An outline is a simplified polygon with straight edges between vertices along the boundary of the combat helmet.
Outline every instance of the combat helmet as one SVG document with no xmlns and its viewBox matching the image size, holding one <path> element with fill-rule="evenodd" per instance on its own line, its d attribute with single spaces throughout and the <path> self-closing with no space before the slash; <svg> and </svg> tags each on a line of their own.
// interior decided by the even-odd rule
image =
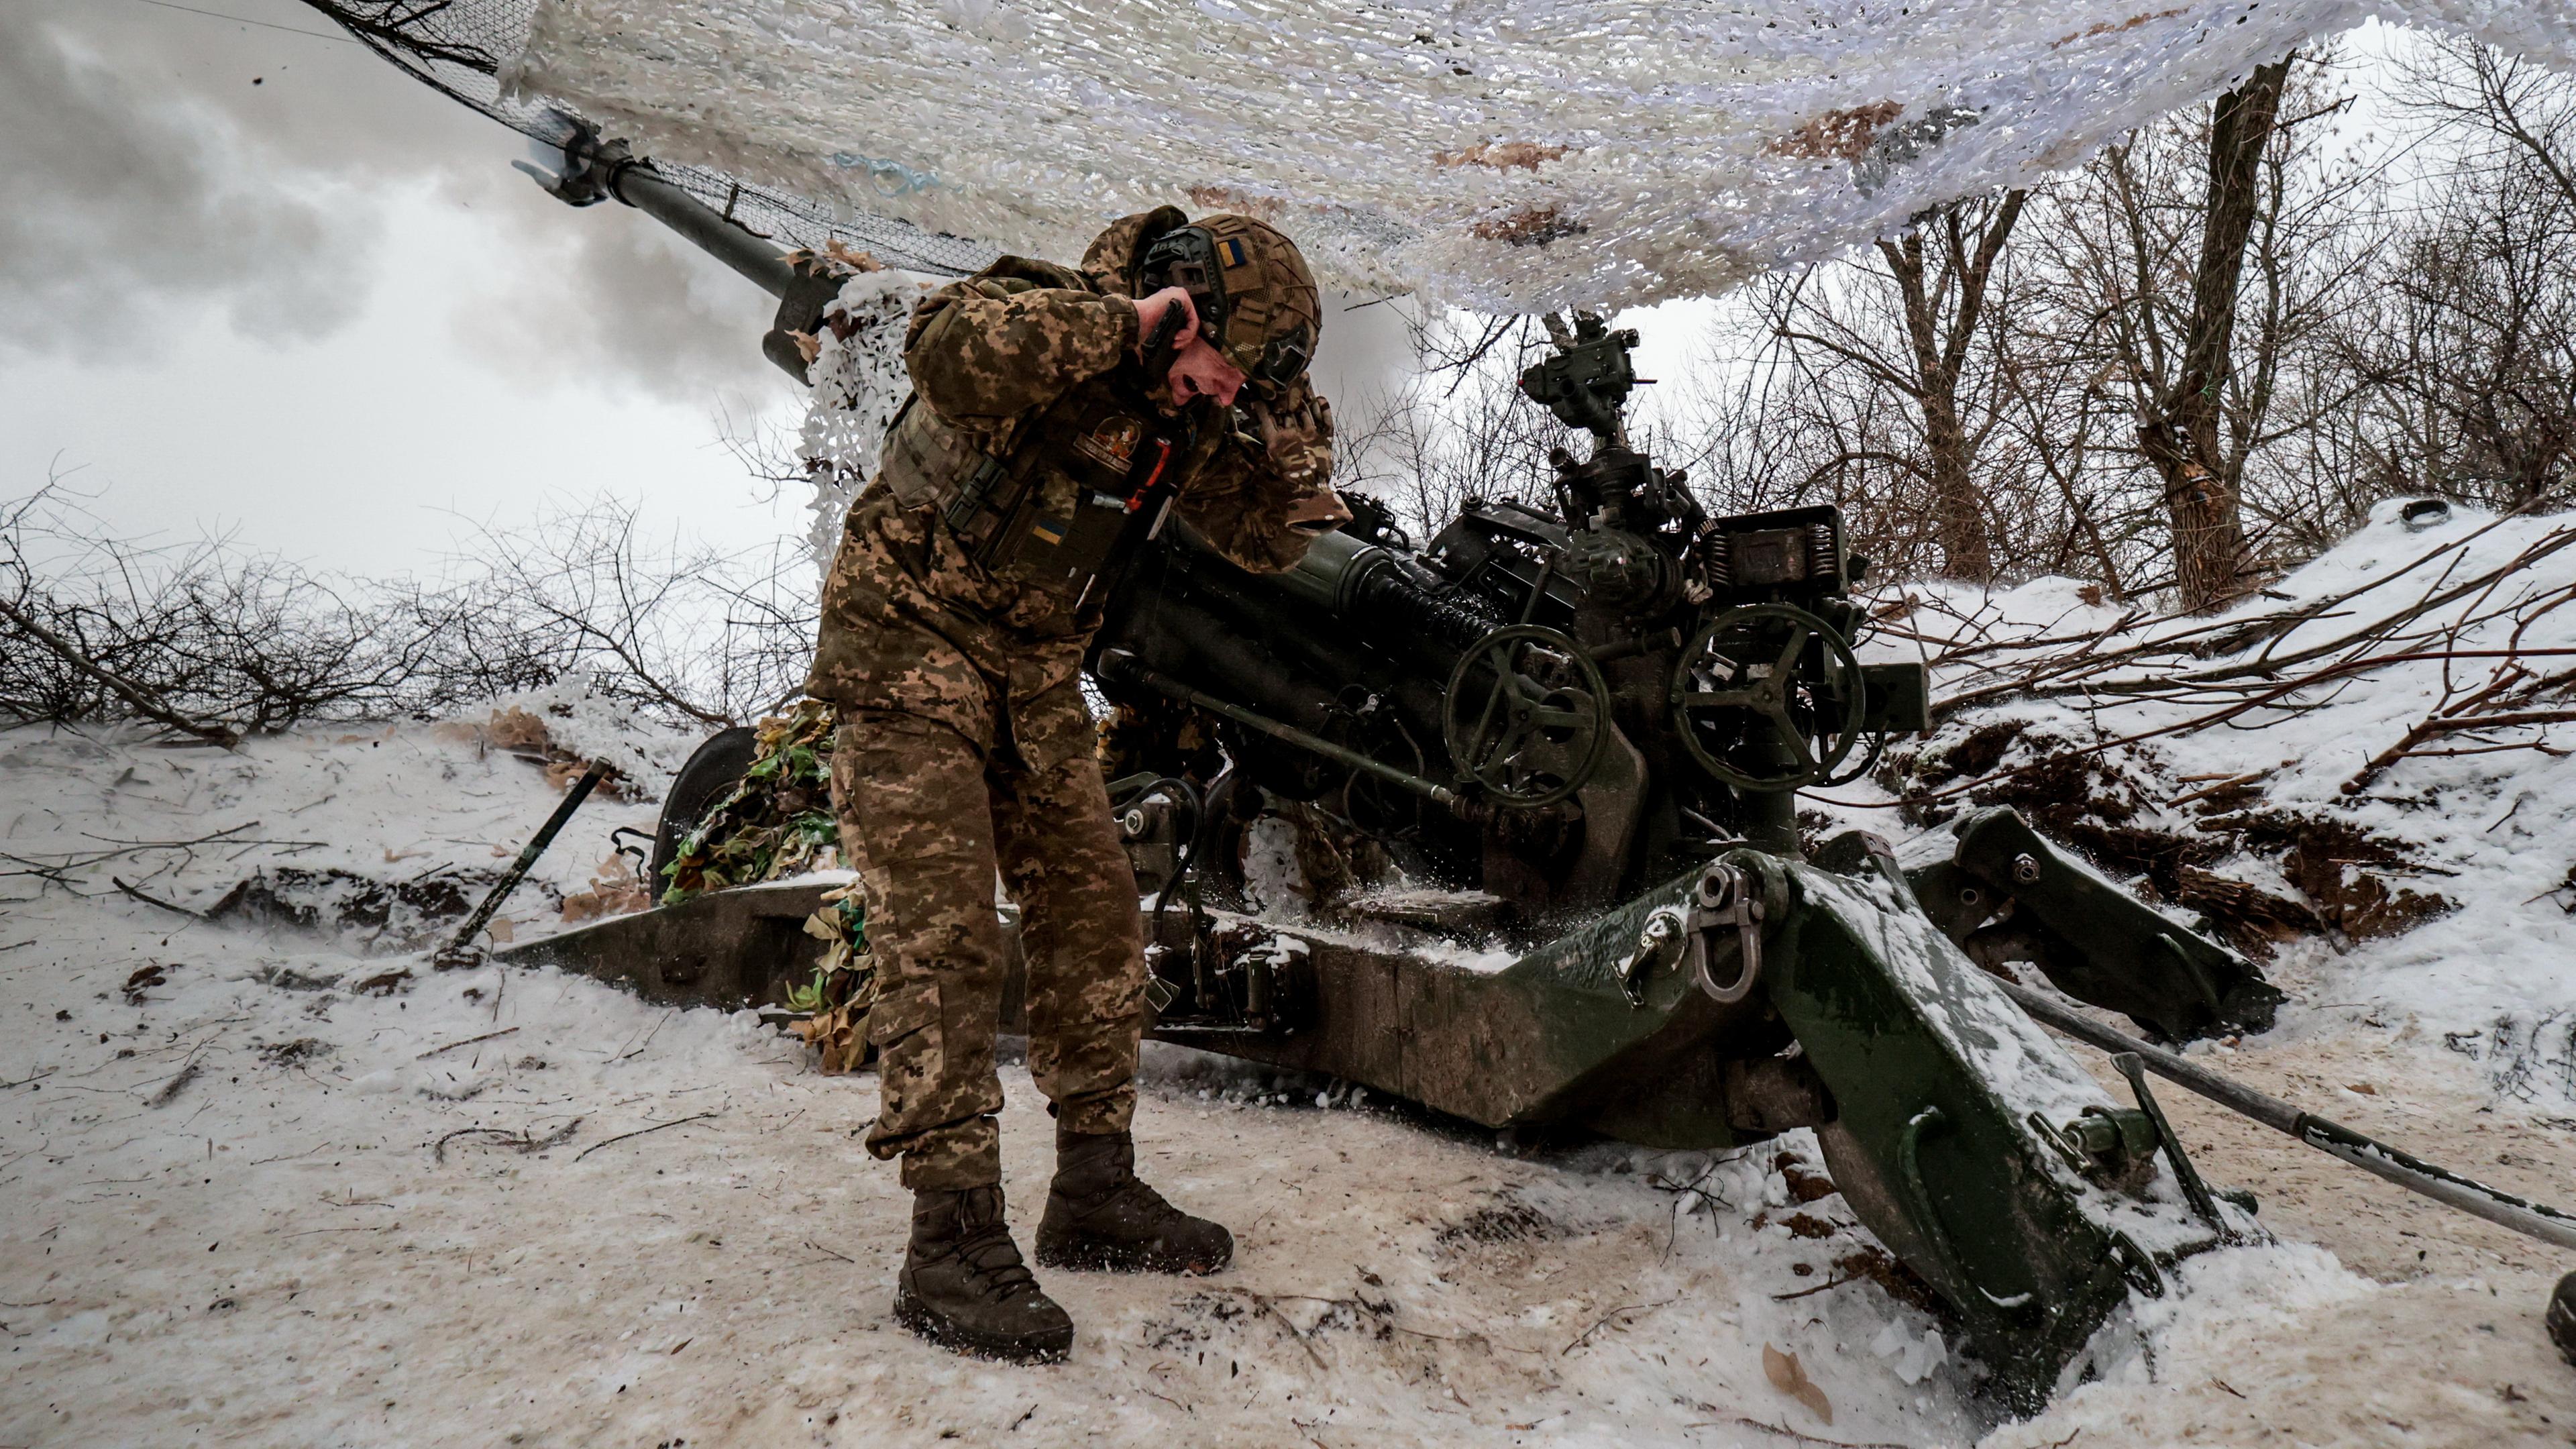
<svg viewBox="0 0 2576 1449">
<path fill-rule="evenodd" d="M 1242 373 L 1257 392 L 1270 393 L 1303 375 L 1311 359 L 1321 326 L 1320 298 L 1313 276 L 1295 243 L 1271 225 L 1241 214 L 1217 213 L 1149 234 L 1137 253 L 1132 285 L 1138 297 L 1174 284 L 1189 290 L 1209 341 Z M 1158 214 L 1179 222 L 1177 208 Z"/>
</svg>

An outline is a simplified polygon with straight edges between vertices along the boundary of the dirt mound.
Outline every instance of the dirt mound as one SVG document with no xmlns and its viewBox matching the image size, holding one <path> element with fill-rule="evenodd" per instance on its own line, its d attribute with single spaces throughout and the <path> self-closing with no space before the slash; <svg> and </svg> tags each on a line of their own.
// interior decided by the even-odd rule
<svg viewBox="0 0 2576 1449">
<path fill-rule="evenodd" d="M 2264 807 L 2259 775 L 2224 778 L 2178 775 L 2165 754 L 2146 742 L 2104 751 L 2038 721 L 2008 719 L 1950 727 L 1921 749 L 1891 758 L 1883 779 L 1915 825 L 1939 826 L 1969 808 L 2010 805 L 2044 835 L 2074 847 L 2106 873 L 2153 899 L 2196 912 L 2248 956 L 2268 960 L 2276 943 L 2332 930 L 2353 939 L 2390 935 L 2456 908 L 2448 898 L 2387 879 L 2436 871 L 2409 844 L 2320 812 Z M 2242 862 L 2266 866 L 2299 892 L 2294 898 L 2225 868 Z"/>
<path fill-rule="evenodd" d="M 2321 921 L 2355 940 L 2395 935 L 2458 907 L 2441 893 L 2390 883 L 2389 875 L 2449 874 L 2420 860 L 2410 847 L 2351 822 L 2307 812 L 2263 810 L 2216 814 L 2199 822 L 2198 829 L 2228 836 L 2243 849 L 2276 855 L 2282 874 L 2312 902 Z"/>
<path fill-rule="evenodd" d="M 355 938 L 368 951 L 403 951 L 418 948 L 439 934 L 441 926 L 463 918 L 501 878 L 496 871 L 445 866 L 399 881 L 378 880 L 337 868 L 317 870 L 279 866 L 262 868 L 235 885 L 206 912 L 209 919 L 338 934 Z M 551 899 L 553 890 L 532 880 L 520 888 Z"/>
</svg>

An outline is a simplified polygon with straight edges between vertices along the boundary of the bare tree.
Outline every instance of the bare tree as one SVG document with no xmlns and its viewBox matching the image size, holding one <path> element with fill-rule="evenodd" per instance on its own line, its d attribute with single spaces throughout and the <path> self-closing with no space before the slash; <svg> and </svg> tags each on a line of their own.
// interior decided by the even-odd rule
<svg viewBox="0 0 2576 1449">
<path fill-rule="evenodd" d="M 2143 451 L 2162 477 L 2174 544 L 2177 591 L 2185 607 L 2199 611 L 2234 597 L 2252 565 L 2239 508 L 2244 451 L 2222 444 L 2220 389 L 2231 376 L 2244 254 L 2266 197 L 2259 179 L 2289 70 L 2287 60 L 2265 65 L 2215 103 L 2207 137 L 2206 198 L 2201 213 L 2199 259 L 2192 278 L 2190 310 L 2177 354 L 2165 358 L 2166 343 L 2149 315 L 2140 340 L 2158 355 L 2161 376 L 2139 409 L 2138 432 Z"/>
<path fill-rule="evenodd" d="M 2202 611 L 2242 593 L 2277 542 L 2274 532 L 2273 496 L 2302 497 L 2300 440 L 2352 407 L 2359 385 L 2331 340 L 2339 318 L 2360 300 L 2374 255 L 2381 181 L 2377 170 L 2336 152 L 2327 122 L 2344 106 L 2331 54 L 2263 68 L 2209 109 L 2147 127 L 2111 146 L 2034 210 L 2029 286 L 2040 295 L 2024 310 L 2034 333 L 2016 345 L 2025 358 L 2048 358 L 2084 380 L 2085 404 L 2064 414 L 2072 423 L 2097 418 L 2096 404 L 2115 400 L 2127 411 L 2129 445 L 2085 434 L 2088 468 L 2137 471 L 2152 496 L 2087 515 L 2088 527 L 2136 542 L 2141 520 L 2121 514 L 2145 503 L 2157 528 L 2151 555 L 2165 565 L 2127 580 L 2131 587 L 2170 587 L 2185 610 Z M 2119 486 L 2092 490 L 2094 499 L 2133 492 Z"/>
<path fill-rule="evenodd" d="M 1385 502 L 1420 539 L 1446 524 L 1469 499 L 1529 501 L 1548 498 L 1549 452 L 1567 443 L 1568 430 L 1518 392 L 1520 367 L 1546 345 L 1535 319 L 1428 310 L 1415 317 L 1411 330 L 1416 366 L 1394 396 L 1343 409 L 1336 416 L 1368 415 L 1373 421 L 1336 439 L 1338 482 Z"/>
<path fill-rule="evenodd" d="M 117 538 L 60 481 L 0 506 L 0 718 L 59 721 L 135 718 L 219 745 L 312 722 L 427 716 L 572 678 L 670 721 L 730 725 L 775 707 L 801 686 L 813 632 L 810 572 L 794 549 L 729 557 L 701 549 L 645 547 L 633 509 L 608 505 L 519 532 L 486 534 L 455 579 L 434 583 L 321 576 L 221 537 L 168 545 Z"/>
<path fill-rule="evenodd" d="M 1843 266 L 1840 286 L 1818 287 L 1805 276 L 1785 280 L 1766 289 L 1772 333 L 1789 347 L 1814 350 L 1861 374 L 1859 386 L 1888 388 L 1908 401 L 1917 415 L 1916 436 L 1894 449 L 1868 446 L 1874 439 L 1858 438 L 1821 467 L 1880 465 L 1910 474 L 1926 498 L 1943 575 L 1969 582 L 1989 583 L 1996 571 L 1990 500 L 1977 478 L 1978 453 L 1998 420 L 1994 339 L 1989 310 L 2004 249 L 2029 197 L 2013 191 L 1952 207 L 1901 237 L 1876 242 L 1877 265 L 1860 260 Z"/>
<path fill-rule="evenodd" d="M 2413 54 L 2398 92 L 2403 114 L 2418 126 L 2433 162 L 2415 188 L 2424 200 L 2407 218 L 2367 307 L 2354 310 L 2343 343 L 2375 391 L 2355 452 L 2381 491 L 2429 491 L 2505 508 L 2530 502 L 2566 485 L 2576 467 L 2576 273 L 2567 259 L 2576 253 L 2576 78 L 2545 72 L 2466 40 L 2432 40 Z"/>
</svg>

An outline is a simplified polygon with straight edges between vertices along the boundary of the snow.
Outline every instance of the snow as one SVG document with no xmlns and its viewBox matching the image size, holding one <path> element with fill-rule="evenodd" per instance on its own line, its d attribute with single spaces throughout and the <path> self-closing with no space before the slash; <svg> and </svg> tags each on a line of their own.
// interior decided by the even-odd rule
<svg viewBox="0 0 2576 1449">
<path fill-rule="evenodd" d="M 2437 890 L 2459 907 L 2402 935 L 2351 944 L 2318 939 L 2290 946 L 2274 971 L 2315 978 L 2283 1012 L 2279 1036 L 2343 1030 L 2356 1016 L 2424 1035 L 2487 1065 L 2497 1090 L 2533 1103 L 2576 1104 L 2576 924 L 2564 886 L 2576 852 L 2576 757 L 2517 752 L 2401 761 L 2354 795 L 2342 785 L 2443 699 L 2446 681 L 2464 695 L 2485 683 L 2495 658 L 2403 662 L 2287 698 L 2229 723 L 2152 741 L 2118 756 L 2163 780 L 2260 774 L 2258 808 L 2314 811 L 2410 846 L 2426 874 L 2403 883 Z M 2576 582 L 2576 548 L 2564 547 L 2570 515 L 2499 517 L 2460 505 L 2433 527 L 2409 527 L 2391 500 L 2348 540 L 2292 573 L 2219 618 L 2220 628 L 2376 586 L 2266 643 L 2194 663 L 2208 672 L 2297 653 L 2357 633 L 2536 552 L 2532 565 L 2430 611 L 2417 640 L 2369 652 L 2499 652 L 2516 643 L 2544 674 L 2576 664 L 2576 611 L 2559 606 Z M 1939 586 L 1907 585 L 1904 592 L 1955 617 L 1924 607 L 1906 622 L 1939 643 L 1973 636 L 2075 639 L 2104 633 L 2103 650 L 2210 626 L 2210 620 L 2161 621 L 2122 630 L 2119 606 L 2085 603 L 2068 580 L 2045 579 L 1987 596 Z M 2180 723 L 2212 708 L 2210 701 L 2170 702 L 2100 694 L 2067 700 L 2010 702 L 1962 723 L 2024 718 L 2074 740 L 2109 740 Z M 1978 682 L 1964 667 L 1935 667 L 1936 698 Z M 2170 808 L 2141 822 L 2189 833 L 2197 818 Z M 2267 863 L 2247 859 L 2228 870 L 2278 890 Z M 1855 823 L 1886 831 L 1892 822 L 1882 809 L 1839 811 Z M 1885 800 L 1855 786 L 1830 793 L 1842 800 Z M 2311 670 L 2345 657 L 2337 652 L 2309 663 Z"/>
<path fill-rule="evenodd" d="M 701 742 L 701 737 L 658 728 L 638 718 L 633 701 L 605 695 L 579 680 L 567 680 L 493 701 L 494 713 L 521 710 L 541 721 L 551 745 L 580 759 L 605 761 L 616 767 L 630 784 L 629 794 L 657 800 L 665 782 L 674 776 Z"/>
<path fill-rule="evenodd" d="M 2101 1332 L 2094 1371 L 2026 1423 L 1993 1423 L 1973 1395 L 1975 1368 L 1935 1320 L 1835 1266 L 1869 1242 L 1837 1195 L 1799 1206 L 1775 1154 L 1817 1161 L 1807 1133 L 1734 1155 L 1516 1146 L 1328 1083 L 1165 1047 L 1149 1050 L 1138 1129 L 1148 1175 L 1240 1235 L 1237 1265 L 1206 1281 L 1046 1273 L 1081 1327 L 1071 1362 L 1030 1370 L 950 1358 L 897 1330 L 887 1311 L 905 1223 L 895 1172 L 859 1151 L 875 1079 L 810 1072 L 802 1049 L 745 1014 L 658 1008 L 583 978 L 511 967 L 440 973 L 379 931 L 205 923 L 119 893 L 110 876 L 173 906 L 203 910 L 253 870 L 336 869 L 373 882 L 502 865 L 560 798 L 539 769 L 454 724 L 302 732 L 223 752 L 23 728 L 0 736 L 0 1174 L 0 1444 L 1019 1443 L 1634 1445 L 2310 1443 L 2419 1445 L 2563 1442 L 2576 1419 L 2576 1384 L 2538 1324 L 2561 1255 L 2398 1190 L 2177 1091 L 2159 1097 L 2211 1181 L 2254 1188 L 2276 1242 L 2203 1254 Z M 2198 1049 L 2215 1068 L 2510 1191 L 2565 1205 L 2576 1121 L 2558 1078 L 2499 1083 L 2488 1048 L 2498 1012 L 2529 1024 L 2571 1009 L 2567 918 L 2537 892 L 2565 871 L 2576 793 L 2566 762 L 2528 753 L 2403 764 L 2348 806 L 2335 787 L 2421 709 L 2433 677 L 2403 666 L 2257 734 L 2213 730 L 2157 743 L 2172 774 L 2274 765 L 2267 792 L 2353 812 L 2425 849 L 2464 910 L 2385 941 L 2294 945 L 2271 969 L 2295 999 L 2275 1033 Z M 2307 599 L 2459 543 L 2418 575 L 2466 577 L 2548 534 L 2552 521 L 2461 516 L 2425 534 L 2384 519 L 2282 586 Z M 593 797 L 505 913 L 524 937 L 603 865 L 611 827 L 650 825 L 649 802 Z M 1023 1242 L 1042 1203 L 1049 1125 L 1023 1067 L 1005 1068 L 1007 1192 Z M 691 746 L 571 697 L 523 701 L 568 739 L 673 761 Z M 2024 630 L 2108 625 L 2067 588 L 2040 586 L 1959 604 Z M 1830 1425 L 1764 1374 L 1765 1347 L 1795 1355 L 1834 1412 Z M 2169 706 L 2129 701 L 2100 710 L 2106 735 Z M 2552 556 L 2529 586 L 2576 582 L 2576 557 Z M 47 878 L 26 866 L 124 850 Z M 2126 1095 L 2090 1055 L 2078 1059 L 2115 1101 Z"/>
<path fill-rule="evenodd" d="M 2016 1121 L 2034 1113 L 2053 1124 L 2074 1121 L 2089 1107 L 2116 1106 L 2084 1072 L 2066 1048 L 2023 1015 L 1918 912 L 1902 908 L 1896 884 L 1875 876 L 1850 881 L 1818 872 L 1800 878 L 1803 900 L 1836 918 L 1904 983 L 1910 996 L 1942 1008 L 1925 1012 L 1925 1023 L 1944 1040 L 1951 1054 L 1993 1087 Z M 2082 1181 L 2071 1170 L 2051 1161 L 2048 1170 L 2071 1186 Z M 1946 957 L 1950 970 L 1935 964 Z"/>
<path fill-rule="evenodd" d="M 1402 875 L 1332 909 L 1317 909 L 1295 857 L 1296 825 L 1282 815 L 1265 813 L 1246 826 L 1242 865 L 1251 916 L 1312 941 L 1410 956 L 1485 974 L 1502 971 L 1520 959 L 1520 954 L 1493 937 L 1469 938 L 1368 915 L 1369 903 L 1398 903 L 1432 911 L 1444 905 L 1473 905 L 1491 901 L 1484 893 L 1447 891 L 1423 886 Z"/>
<path fill-rule="evenodd" d="M 1726 1162 L 1605 1147 L 1573 1163 L 1528 1160 L 1373 1108 L 1309 1109 L 1303 1087 L 1280 1080 L 1247 1101 L 1253 1069 L 1157 1050 L 1141 1130 L 1150 1170 L 1179 1199 L 1228 1216 L 1244 1241 L 1242 1267 L 1206 1282 L 1050 1275 L 1085 1329 L 1072 1364 L 1029 1371 L 953 1359 L 895 1330 L 886 1311 L 905 1220 L 892 1168 L 866 1160 L 851 1136 L 873 1113 L 872 1077 L 824 1078 L 752 1013 L 660 1009 L 580 977 L 511 968 L 431 973 L 419 957 L 365 959 L 336 935 L 221 929 L 107 893 L 92 898 L 13 877 L 0 968 L 8 1104 L 0 1141 L 0 1303 L 12 1352 L 0 1373 L 0 1443 L 93 1443 L 934 1442 L 942 1430 L 1057 1444 L 1185 1431 L 1208 1442 L 1282 1442 L 1291 1434 L 1508 1445 L 1537 1423 L 1565 1442 L 1684 1441 L 1687 1423 L 1739 1413 L 1785 1426 L 1803 1410 L 1762 1386 L 1763 1343 L 1801 1354 L 1848 1428 L 1875 1437 L 1958 1441 L 1973 1430 L 1951 1368 L 1907 1384 L 1894 1365 L 1927 1366 L 1931 1319 L 1858 1291 L 1776 1304 L 1769 1295 L 1822 1282 L 1831 1248 L 1747 1227 L 1750 1210 L 1783 1198 L 1765 1153 Z M 389 839 L 461 863 L 510 847 L 552 803 L 538 769 L 428 726 L 257 742 L 236 756 L 11 732 L 0 736 L 10 854 L 52 859 L 94 834 L 165 840 L 306 805 L 348 844 L 258 849 L 361 865 Z M 1046 1123 L 1018 1066 L 1006 1071 L 1011 1202 L 1024 1234 L 1042 1200 Z M 201 904 L 255 855 L 170 864 L 151 883 L 172 904 Z M 612 805 L 579 817 L 544 870 L 567 886 L 608 829 L 644 812 Z M 168 977 L 129 1004 L 120 988 L 147 961 Z M 1901 1323 L 1911 1357 L 1857 1351 Z M 355 984 L 398 965 L 414 976 L 382 996 Z M 1657 1189 L 1645 1174 L 1699 1182 L 1704 1199 Z"/>
</svg>

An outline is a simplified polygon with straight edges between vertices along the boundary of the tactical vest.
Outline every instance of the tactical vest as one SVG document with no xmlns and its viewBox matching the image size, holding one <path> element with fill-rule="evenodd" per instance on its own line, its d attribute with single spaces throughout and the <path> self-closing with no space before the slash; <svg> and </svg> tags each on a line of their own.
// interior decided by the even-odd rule
<svg viewBox="0 0 2576 1449">
<path fill-rule="evenodd" d="M 915 398 L 906 403 L 887 436 L 882 475 L 899 503 L 911 509 L 931 504 L 972 560 L 997 578 L 1045 592 L 1075 611 L 1100 603 L 1102 584 L 1133 547 L 1158 532 L 1196 432 L 1188 415 L 1166 417 L 1104 378 L 1083 383 L 1020 429 L 1008 454 L 993 457 Z"/>
</svg>

